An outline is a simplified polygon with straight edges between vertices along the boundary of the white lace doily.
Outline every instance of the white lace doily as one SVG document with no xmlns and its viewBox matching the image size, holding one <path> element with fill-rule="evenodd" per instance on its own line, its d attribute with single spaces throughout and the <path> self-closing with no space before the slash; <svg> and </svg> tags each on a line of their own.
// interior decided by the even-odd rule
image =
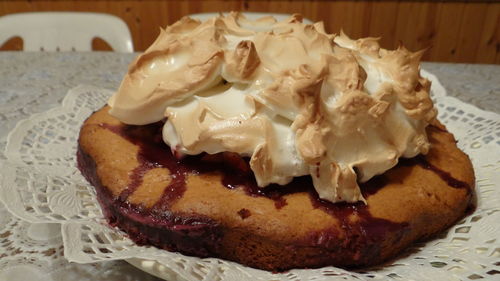
<svg viewBox="0 0 500 281">
<path fill-rule="evenodd" d="M 249 268 L 236 263 L 218 259 L 203 259 L 136 245 L 119 231 L 108 227 L 98 206 L 93 188 L 84 179 L 76 167 L 76 148 L 79 129 L 85 118 L 104 104 L 112 92 L 89 86 L 80 86 L 69 91 L 61 107 L 36 115 L 19 123 L 9 136 L 5 152 L 7 159 L 1 165 L 0 198 L 11 213 L 29 222 L 61 223 L 61 232 L 64 243 L 64 256 L 70 261 L 81 263 L 126 259 L 131 263 L 155 275 L 172 280 L 355 280 L 361 279 L 462 280 L 499 277 L 500 271 L 500 187 L 500 115 L 486 112 L 448 96 L 435 77 L 429 76 L 433 82 L 433 95 L 440 113 L 439 118 L 458 139 L 458 145 L 471 157 L 477 177 L 476 185 L 478 204 L 476 211 L 436 238 L 427 242 L 413 245 L 397 258 L 381 266 L 354 272 L 332 267 L 318 269 L 294 270 L 279 274 Z M 16 233 L 12 231 L 0 233 L 1 249 L 7 249 L 7 255 L 17 249 L 29 249 L 29 245 L 12 245 Z M 46 232 L 57 237 L 59 233 L 57 227 L 33 232 Z M 48 253 L 47 258 L 54 254 Z"/>
</svg>

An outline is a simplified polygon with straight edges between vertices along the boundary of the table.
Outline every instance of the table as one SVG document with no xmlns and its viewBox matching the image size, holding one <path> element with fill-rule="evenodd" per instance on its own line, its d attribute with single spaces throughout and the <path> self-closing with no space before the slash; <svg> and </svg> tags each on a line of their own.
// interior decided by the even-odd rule
<svg viewBox="0 0 500 281">
<path fill-rule="evenodd" d="M 127 69 L 128 65 L 136 55 L 107 52 L 67 53 L 0 52 L 0 161 L 5 160 L 3 153 L 7 135 L 17 122 L 35 113 L 46 111 L 59 105 L 69 89 L 81 84 L 93 85 L 101 88 L 116 89 Z M 0 280 L 159 280 L 135 268 L 124 261 L 108 262 L 82 265 L 67 262 L 63 256 L 63 247 L 58 224 L 31 224 L 12 217 L 0 203 Z M 423 68 L 437 76 L 449 94 L 482 109 L 500 113 L 500 65 L 451 64 L 447 63 L 423 63 Z"/>
</svg>

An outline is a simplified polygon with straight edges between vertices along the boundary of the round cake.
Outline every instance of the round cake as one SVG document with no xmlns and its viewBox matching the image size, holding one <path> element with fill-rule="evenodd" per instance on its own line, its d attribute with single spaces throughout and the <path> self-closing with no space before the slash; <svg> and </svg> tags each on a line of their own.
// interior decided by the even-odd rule
<svg viewBox="0 0 500 281">
<path fill-rule="evenodd" d="M 472 198 L 474 177 L 470 159 L 457 148 L 455 139 L 436 119 L 437 112 L 430 97 L 431 82 L 420 75 L 421 52 L 411 52 L 401 47 L 395 50 L 382 49 L 375 38 L 350 39 L 344 34 L 328 34 L 321 23 L 303 24 L 301 16 L 295 15 L 280 23 L 269 17 L 251 21 L 236 12 L 202 22 L 186 17 L 161 31 L 156 41 L 133 61 L 119 88 L 104 107 L 88 118 L 82 126 L 79 139 L 78 164 L 85 177 L 96 187 L 98 200 L 108 221 L 127 233 L 136 243 L 201 257 L 219 257 L 253 267 L 272 271 L 327 266 L 356 267 L 379 263 L 395 255 L 414 241 L 423 239 L 443 230 L 464 216 Z"/>
<path fill-rule="evenodd" d="M 207 155 L 189 156 L 179 160 L 173 156 L 170 149 L 161 139 L 162 122 L 144 126 L 125 125 L 108 114 L 109 107 L 104 107 L 85 121 L 80 133 L 78 155 L 79 168 L 90 183 L 96 187 L 97 197 L 110 224 L 124 230 L 138 245 L 152 245 L 164 249 L 201 257 L 217 257 L 238 262 L 256 268 L 278 271 L 294 268 L 310 268 L 330 265 L 347 267 L 377 264 L 397 254 L 411 243 L 431 236 L 447 228 L 463 216 L 470 205 L 474 183 L 474 174 L 468 157 L 457 148 L 455 138 L 440 124 L 430 125 L 427 130 L 432 147 L 427 155 L 403 160 L 395 167 L 363 184 L 361 189 L 367 203 L 332 203 L 319 199 L 309 179 L 305 177 L 297 178 L 286 186 L 258 188 L 245 160 L 234 155 Z"/>
</svg>

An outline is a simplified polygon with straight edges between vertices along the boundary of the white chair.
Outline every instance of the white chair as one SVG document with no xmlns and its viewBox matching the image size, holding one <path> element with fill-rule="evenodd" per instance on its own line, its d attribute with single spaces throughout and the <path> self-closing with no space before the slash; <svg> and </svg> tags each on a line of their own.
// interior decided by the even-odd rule
<svg viewBox="0 0 500 281">
<path fill-rule="evenodd" d="M 133 52 L 133 46 L 130 32 L 126 23 L 118 17 L 112 15 L 99 13 L 77 12 L 36 12 L 32 13 L 24 13 L 12 14 L 0 17 L 0 46 L 10 39 L 19 36 L 23 41 L 23 51 L 92 51 L 92 40 L 97 37 L 102 39 L 109 44 L 112 49 L 117 52 Z"/>
<path fill-rule="evenodd" d="M 272 16 L 277 19 L 275 20 L 282 21 L 287 19 L 292 15 L 290 14 L 268 13 L 255 12 L 242 12 L 243 15 L 247 18 L 253 20 L 255 20 L 262 17 L 268 16 Z M 196 13 L 198 14 L 193 14 L 187 15 L 193 19 L 197 19 L 201 21 L 204 21 L 216 16 L 220 14 L 218 13 Z M 303 23 L 308 24 L 312 24 L 313 22 L 307 18 L 303 18 Z M 225 14 L 227 13 L 222 13 Z"/>
</svg>

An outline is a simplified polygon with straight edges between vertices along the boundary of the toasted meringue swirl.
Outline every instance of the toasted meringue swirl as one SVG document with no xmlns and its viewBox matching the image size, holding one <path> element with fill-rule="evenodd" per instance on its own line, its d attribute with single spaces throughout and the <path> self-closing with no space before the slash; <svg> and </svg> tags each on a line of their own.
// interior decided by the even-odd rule
<svg viewBox="0 0 500 281">
<path fill-rule="evenodd" d="M 310 175 L 320 198 L 334 202 L 343 201 L 351 202 L 364 201 L 358 184 L 386 171 L 397 164 L 399 157 L 413 157 L 430 149 L 424 129 L 436 113 L 429 95 L 430 82 L 420 76 L 420 52 L 413 53 L 401 47 L 393 51 L 382 49 L 375 38 L 352 40 L 342 33 L 338 35 L 327 34 L 321 22 L 311 25 L 303 24 L 300 15 L 293 15 L 288 21 L 278 22 L 270 16 L 252 22 L 237 12 L 202 22 L 186 17 L 163 30 L 155 42 L 132 63 L 118 91 L 109 101 L 111 114 L 127 124 L 143 125 L 167 118 L 163 130 L 163 139 L 172 149 L 185 154 L 232 152 L 248 157 L 258 185 L 264 188 L 271 183 L 284 184 L 299 176 Z"/>
</svg>

